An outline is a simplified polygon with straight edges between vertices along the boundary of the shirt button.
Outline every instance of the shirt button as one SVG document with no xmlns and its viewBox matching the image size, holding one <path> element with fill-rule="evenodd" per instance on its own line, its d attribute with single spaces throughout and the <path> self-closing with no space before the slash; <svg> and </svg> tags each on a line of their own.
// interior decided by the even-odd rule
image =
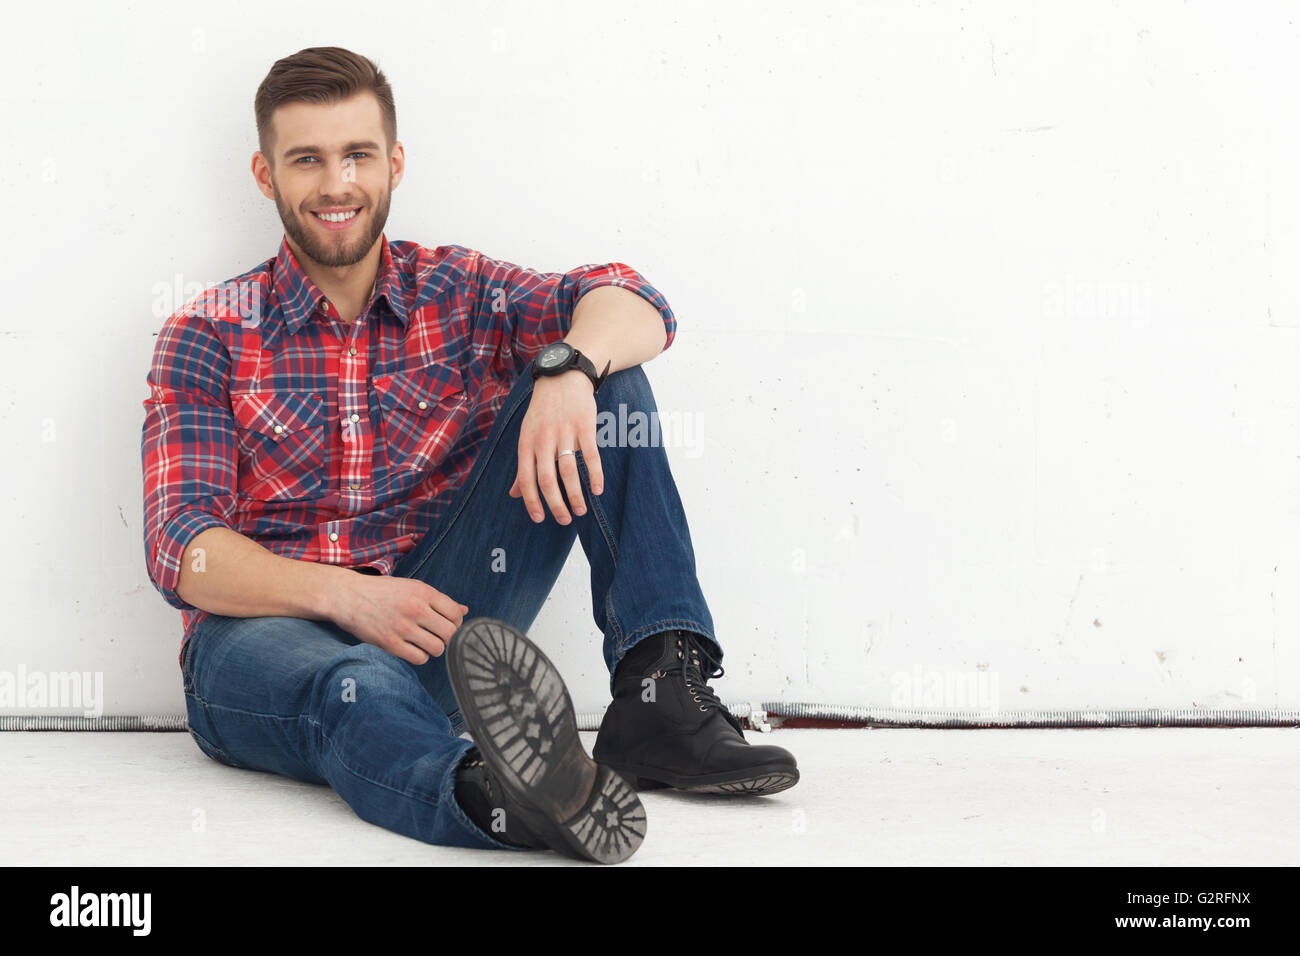
<svg viewBox="0 0 1300 956">
<path fill-rule="evenodd" d="M 356 355 L 357 351 L 355 347 L 351 347 L 349 350 L 349 354 L 352 355 Z"/>
<path fill-rule="evenodd" d="M 427 402 L 421 400 L 418 404 L 418 408 L 421 410 L 425 410 L 427 407 Z"/>
<path fill-rule="evenodd" d="M 281 434 L 284 430 L 283 425 L 276 424 L 273 429 L 276 434 Z"/>
<path fill-rule="evenodd" d="M 355 413 L 350 416 L 350 421 L 354 423 L 359 422 L 359 415 Z"/>
<path fill-rule="evenodd" d="M 338 539 L 338 533 L 332 532 L 327 536 L 331 542 L 336 542 Z"/>
<path fill-rule="evenodd" d="M 358 490 L 360 487 L 359 483 L 352 483 L 348 486 L 353 490 Z"/>
</svg>

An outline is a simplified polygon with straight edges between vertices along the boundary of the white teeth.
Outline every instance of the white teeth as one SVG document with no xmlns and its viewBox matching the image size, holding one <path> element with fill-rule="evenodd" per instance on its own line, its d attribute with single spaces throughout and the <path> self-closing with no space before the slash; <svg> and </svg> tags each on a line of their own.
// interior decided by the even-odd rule
<svg viewBox="0 0 1300 956">
<path fill-rule="evenodd" d="M 333 222 L 341 222 L 346 221 L 352 218 L 357 214 L 358 210 L 354 210 L 346 213 L 314 213 L 320 218 L 326 221 Z"/>
</svg>

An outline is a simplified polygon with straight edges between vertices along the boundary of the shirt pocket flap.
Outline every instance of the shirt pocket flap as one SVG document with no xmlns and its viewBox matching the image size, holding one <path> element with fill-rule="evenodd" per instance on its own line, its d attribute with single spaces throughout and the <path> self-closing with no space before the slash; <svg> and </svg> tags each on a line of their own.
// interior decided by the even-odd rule
<svg viewBox="0 0 1300 956">
<path fill-rule="evenodd" d="M 316 394 L 256 391 L 243 393 L 231 393 L 232 411 L 239 425 L 275 440 L 297 437 L 322 428 L 325 412 L 323 399 Z"/>
<path fill-rule="evenodd" d="M 451 364 L 435 364 L 397 374 L 377 376 L 372 380 L 381 405 L 388 410 L 397 408 L 406 409 L 418 415 L 430 414 L 438 403 L 448 398 L 457 396 L 465 390 L 462 377 L 456 366 Z"/>
</svg>

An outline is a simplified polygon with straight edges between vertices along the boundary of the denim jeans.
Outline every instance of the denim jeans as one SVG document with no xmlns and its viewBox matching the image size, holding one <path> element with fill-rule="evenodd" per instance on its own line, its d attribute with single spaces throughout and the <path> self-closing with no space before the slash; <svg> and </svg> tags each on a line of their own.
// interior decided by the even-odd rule
<svg viewBox="0 0 1300 956">
<path fill-rule="evenodd" d="M 190 732 L 201 752 L 224 764 L 330 785 L 362 819 L 431 844 L 512 849 L 475 825 L 452 797 L 457 764 L 471 747 L 447 674 L 444 654 L 417 666 L 356 638 L 332 622 L 284 616 L 241 618 L 210 614 L 182 650 L 181 665 Z M 522 500 L 507 495 L 516 475 L 519 431 L 533 388 L 530 365 L 513 386 L 468 477 L 438 521 L 398 563 L 393 574 L 420 579 L 469 607 L 468 617 L 496 617 L 527 633 L 578 538 L 589 561 L 593 615 L 610 675 L 627 650 L 649 635 L 676 628 L 698 632 L 716 643 L 713 652 L 721 660 L 710 613 L 699 585 L 685 516 L 662 444 L 599 447 L 605 488 L 593 497 L 581 450 L 575 455 L 588 512 L 561 526 L 544 504 L 545 521 L 533 523 Z M 597 411 L 658 413 L 651 387 L 640 365 L 611 374 L 595 397 Z"/>
</svg>

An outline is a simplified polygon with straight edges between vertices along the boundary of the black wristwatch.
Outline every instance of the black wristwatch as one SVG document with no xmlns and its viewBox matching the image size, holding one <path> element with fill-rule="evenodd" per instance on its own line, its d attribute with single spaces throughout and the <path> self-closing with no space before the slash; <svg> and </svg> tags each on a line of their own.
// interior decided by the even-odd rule
<svg viewBox="0 0 1300 956">
<path fill-rule="evenodd" d="M 608 361 L 604 370 L 598 375 L 592 362 L 578 350 L 563 342 L 558 342 L 544 348 L 533 362 L 532 377 L 535 382 L 540 376 L 555 376 L 576 368 L 584 372 L 593 382 L 593 394 L 597 392 L 607 377 L 612 360 Z"/>
</svg>

